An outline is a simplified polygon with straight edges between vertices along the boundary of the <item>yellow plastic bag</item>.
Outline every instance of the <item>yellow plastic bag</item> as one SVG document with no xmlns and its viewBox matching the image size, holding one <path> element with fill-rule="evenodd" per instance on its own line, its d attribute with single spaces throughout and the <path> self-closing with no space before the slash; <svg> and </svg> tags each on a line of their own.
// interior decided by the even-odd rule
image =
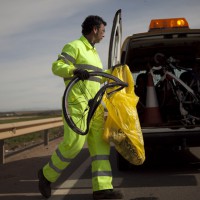
<svg viewBox="0 0 200 200">
<path fill-rule="evenodd" d="M 145 153 L 143 137 L 141 128 L 136 107 L 137 103 L 138 103 L 139 97 L 135 95 L 134 90 L 134 81 L 131 73 L 127 65 L 123 65 L 114 69 L 112 75 L 117 77 L 123 81 L 128 83 L 128 87 L 123 89 L 118 92 L 113 93 L 109 98 L 107 94 L 104 95 L 103 100 L 105 104 L 108 111 L 108 115 L 105 123 L 105 127 L 103 136 L 106 142 L 113 142 L 117 151 L 127 160 L 131 163 L 135 165 L 140 165 L 144 163 L 145 157 Z"/>
</svg>

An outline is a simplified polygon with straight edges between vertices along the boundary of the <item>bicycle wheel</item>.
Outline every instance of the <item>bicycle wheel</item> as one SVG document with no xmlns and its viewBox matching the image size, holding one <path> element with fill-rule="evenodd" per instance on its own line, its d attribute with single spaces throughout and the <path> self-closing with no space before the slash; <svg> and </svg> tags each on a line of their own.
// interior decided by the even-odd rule
<svg viewBox="0 0 200 200">
<path fill-rule="evenodd" d="M 98 92 L 94 95 L 91 95 L 89 89 L 88 91 L 85 85 L 83 80 L 82 82 L 77 76 L 73 77 L 71 81 L 67 85 L 63 95 L 62 104 L 63 114 L 66 121 L 71 129 L 77 133 L 81 135 L 86 135 L 89 129 L 90 120 L 91 120 L 94 113 L 101 102 L 103 96 L 107 89 L 112 88 L 112 90 L 110 90 L 108 94 L 110 95 L 114 92 L 118 91 L 129 85 L 116 77 L 106 73 L 102 72 L 89 72 L 91 78 L 92 77 L 104 77 L 108 80 L 106 84 L 102 86 Z M 81 95 L 75 98 L 70 98 L 70 94 L 74 92 L 73 91 L 74 87 L 76 87 L 76 91 L 79 90 Z M 76 110 L 74 111 L 73 107 L 76 107 Z"/>
</svg>

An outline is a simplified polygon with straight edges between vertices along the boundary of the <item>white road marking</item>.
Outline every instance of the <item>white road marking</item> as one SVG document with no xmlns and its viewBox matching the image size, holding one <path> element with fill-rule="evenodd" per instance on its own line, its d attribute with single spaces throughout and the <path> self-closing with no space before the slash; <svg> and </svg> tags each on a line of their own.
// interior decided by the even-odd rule
<svg viewBox="0 0 200 200">
<path fill-rule="evenodd" d="M 89 167 L 91 159 L 90 158 L 89 156 L 82 164 L 79 168 L 77 168 L 75 172 L 64 182 L 59 186 L 59 189 L 53 190 L 53 192 L 51 198 L 48 200 L 53 200 L 56 195 L 67 195 L 71 189 L 79 180 L 80 177 L 84 174 L 85 170 Z"/>
</svg>

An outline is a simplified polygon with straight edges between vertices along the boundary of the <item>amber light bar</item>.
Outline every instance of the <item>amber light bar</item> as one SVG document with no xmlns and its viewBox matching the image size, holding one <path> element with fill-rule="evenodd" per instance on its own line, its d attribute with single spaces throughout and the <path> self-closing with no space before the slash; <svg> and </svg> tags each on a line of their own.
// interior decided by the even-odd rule
<svg viewBox="0 0 200 200">
<path fill-rule="evenodd" d="M 157 29 L 164 29 L 181 28 L 189 28 L 189 25 L 186 19 L 184 18 L 171 18 L 169 19 L 155 19 L 151 20 L 151 22 L 149 26 L 149 31 Z"/>
</svg>

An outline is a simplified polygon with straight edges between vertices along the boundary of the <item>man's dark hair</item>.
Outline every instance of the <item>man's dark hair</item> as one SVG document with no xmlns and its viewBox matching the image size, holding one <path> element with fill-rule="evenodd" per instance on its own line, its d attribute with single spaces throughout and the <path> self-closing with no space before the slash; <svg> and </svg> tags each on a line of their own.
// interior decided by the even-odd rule
<svg viewBox="0 0 200 200">
<path fill-rule="evenodd" d="M 87 17 L 82 24 L 82 34 L 84 35 L 88 35 L 90 32 L 91 34 L 91 32 L 95 26 L 99 29 L 101 24 L 103 24 L 105 27 L 107 24 L 102 18 L 98 16 L 91 15 Z"/>
</svg>

